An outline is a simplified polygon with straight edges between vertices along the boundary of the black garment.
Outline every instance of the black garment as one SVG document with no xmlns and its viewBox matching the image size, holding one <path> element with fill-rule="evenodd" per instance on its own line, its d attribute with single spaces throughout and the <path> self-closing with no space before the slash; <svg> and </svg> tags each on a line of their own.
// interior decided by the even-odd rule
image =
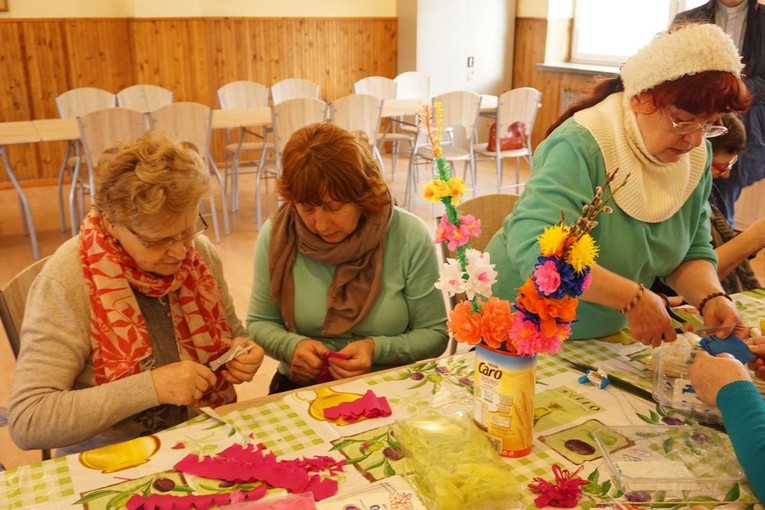
<svg viewBox="0 0 765 510">
<path fill-rule="evenodd" d="M 719 196 L 724 203 L 727 220 L 730 225 L 734 225 L 735 202 L 739 197 L 743 188 L 765 178 L 765 11 L 757 0 L 747 0 L 748 6 L 744 30 L 744 38 L 742 46 L 742 60 L 744 64 L 743 79 L 753 96 L 753 103 L 749 111 L 742 115 L 747 134 L 747 149 L 739 155 L 738 161 L 734 166 L 728 179 L 715 179 L 714 182 L 718 189 Z M 716 0 L 710 0 L 706 4 L 678 14 L 673 22 L 691 21 L 715 23 Z"/>
<path fill-rule="evenodd" d="M 269 395 L 299 389 L 305 388 L 307 386 L 300 385 L 290 380 L 288 376 L 284 375 L 277 371 L 274 375 L 271 382 L 269 386 Z"/>
</svg>

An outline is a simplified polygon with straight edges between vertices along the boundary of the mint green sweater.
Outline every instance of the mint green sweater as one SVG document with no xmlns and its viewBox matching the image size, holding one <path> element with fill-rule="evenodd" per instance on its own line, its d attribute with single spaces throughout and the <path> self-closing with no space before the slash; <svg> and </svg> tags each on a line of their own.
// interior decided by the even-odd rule
<svg viewBox="0 0 765 510">
<path fill-rule="evenodd" d="M 486 247 L 500 276 L 492 291 L 501 298 L 514 300 L 519 286 L 532 272 L 540 253 L 537 238 L 545 228 L 555 224 L 563 211 L 566 225 L 573 223 L 580 214 L 582 205 L 590 202 L 597 186 L 605 183 L 605 164 L 600 148 L 590 133 L 572 118 L 563 123 L 536 149 L 533 161 L 533 170 L 513 213 L 505 219 L 503 226 Z M 708 170 L 681 209 L 668 219 L 657 223 L 646 223 L 630 217 L 612 201 L 613 213 L 598 215 L 598 226 L 591 232 L 600 249 L 597 263 L 606 269 L 649 287 L 656 277 L 665 277 L 684 261 L 694 259 L 707 259 L 716 264 L 716 257 L 711 244 L 708 198 L 711 187 L 711 176 Z M 626 320 L 617 310 L 581 301 L 577 310 L 578 321 L 572 326 L 572 339 L 599 337 L 617 332 L 626 326 Z"/>
<path fill-rule="evenodd" d="M 326 311 L 326 296 L 336 266 L 317 261 L 298 252 L 292 270 L 296 287 L 294 312 L 297 333 L 289 332 L 283 324 L 279 306 L 270 300 L 270 275 L 268 265 L 268 249 L 272 224 L 269 219 L 259 233 L 256 247 L 252 294 L 246 321 L 247 329 L 254 340 L 263 347 L 268 355 L 282 362 L 278 370 L 286 375 L 296 346 L 302 340 L 309 338 L 322 341 L 331 350 L 338 351 L 352 341 L 369 337 L 374 338 L 373 370 L 411 363 L 421 359 L 436 357 L 444 352 L 447 342 L 445 305 L 442 293 L 433 286 L 438 278 L 439 267 L 433 240 L 422 220 L 403 209 L 395 208 L 389 231 L 382 242 L 384 246 L 382 288 L 379 297 L 367 316 L 349 333 L 328 338 L 321 335 Z"/>
</svg>

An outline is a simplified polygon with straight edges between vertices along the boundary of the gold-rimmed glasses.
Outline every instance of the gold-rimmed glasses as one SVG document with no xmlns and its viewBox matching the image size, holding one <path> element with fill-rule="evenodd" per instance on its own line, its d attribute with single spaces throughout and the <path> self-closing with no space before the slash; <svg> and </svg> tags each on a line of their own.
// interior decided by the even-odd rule
<svg viewBox="0 0 765 510">
<path fill-rule="evenodd" d="M 703 123 L 699 123 L 694 121 L 680 121 L 676 120 L 671 111 L 667 109 L 666 112 L 677 134 L 682 135 L 689 135 L 701 131 L 705 138 L 713 138 L 727 133 L 728 129 L 723 125 L 719 123 L 719 119 Z"/>
<path fill-rule="evenodd" d="M 178 235 L 173 237 L 167 237 L 160 239 L 149 239 L 138 233 L 130 227 L 125 227 L 130 231 L 132 235 L 136 237 L 146 249 L 152 250 L 157 249 L 167 249 L 179 242 L 184 242 L 197 237 L 206 231 L 209 226 L 203 217 L 199 214 L 197 221 L 194 226 Z"/>
</svg>

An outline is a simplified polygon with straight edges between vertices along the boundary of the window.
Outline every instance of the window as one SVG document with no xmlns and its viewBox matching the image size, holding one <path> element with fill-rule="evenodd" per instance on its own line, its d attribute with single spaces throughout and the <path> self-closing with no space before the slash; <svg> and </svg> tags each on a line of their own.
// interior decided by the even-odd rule
<svg viewBox="0 0 765 510">
<path fill-rule="evenodd" d="M 630 3 L 629 8 L 623 1 L 605 0 L 576 0 L 572 44 L 571 61 L 577 63 L 619 66 L 631 55 L 644 46 L 658 33 L 666 30 L 677 13 L 703 4 L 707 0 L 642 0 Z"/>
</svg>

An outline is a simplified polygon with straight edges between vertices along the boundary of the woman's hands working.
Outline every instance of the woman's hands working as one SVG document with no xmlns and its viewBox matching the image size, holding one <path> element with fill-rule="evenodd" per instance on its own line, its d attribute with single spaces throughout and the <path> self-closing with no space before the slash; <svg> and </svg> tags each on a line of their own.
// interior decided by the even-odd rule
<svg viewBox="0 0 765 510">
<path fill-rule="evenodd" d="M 352 341 L 337 353 L 343 356 L 328 356 L 331 352 L 322 342 L 308 338 L 298 343 L 290 365 L 290 379 L 300 384 L 310 383 L 316 380 L 320 373 L 327 368 L 332 379 L 342 379 L 367 373 L 371 370 L 374 348 L 374 340 L 370 338 Z"/>
<path fill-rule="evenodd" d="M 198 405 L 201 398 L 216 383 L 216 375 L 208 366 L 191 360 L 184 360 L 165 365 L 151 370 L 152 382 L 160 404 L 168 404 L 194 406 Z M 228 383 L 235 384 L 251 381 L 254 375 L 261 365 L 264 357 L 264 351 L 260 346 L 255 345 L 246 352 L 229 361 L 221 370 L 221 375 Z M 251 339 L 244 337 L 237 337 L 232 342 L 230 347 L 243 346 L 253 343 Z"/>
</svg>

